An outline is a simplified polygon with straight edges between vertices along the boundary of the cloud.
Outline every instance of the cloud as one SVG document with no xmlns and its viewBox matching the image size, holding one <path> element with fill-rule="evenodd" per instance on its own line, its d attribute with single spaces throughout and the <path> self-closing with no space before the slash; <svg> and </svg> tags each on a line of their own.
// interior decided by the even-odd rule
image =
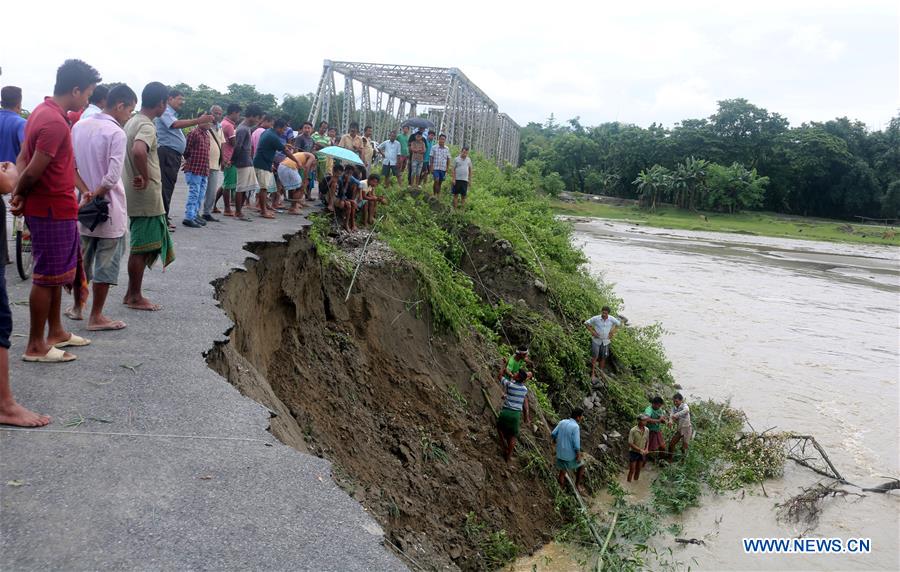
<svg viewBox="0 0 900 572">
<path fill-rule="evenodd" d="M 709 116 L 717 99 L 741 97 L 788 116 L 793 124 L 855 113 L 873 127 L 885 123 L 898 107 L 898 67 L 897 2 L 889 0 L 825 3 L 812 0 L 759 0 L 736 11 L 731 3 L 695 0 L 687 4 L 652 0 L 636 3 L 562 0 L 535 10 L 511 3 L 457 0 L 445 15 L 425 14 L 417 28 L 391 10 L 372 10 L 371 0 L 344 0 L 340 12 L 317 12 L 317 8 L 298 7 L 298 17 L 314 17 L 315 25 L 303 25 L 301 32 L 268 32 L 253 20 L 245 3 L 234 0 L 194 0 L 173 11 L 149 11 L 137 4 L 121 3 L 99 11 L 65 11 L 65 17 L 42 19 L 39 44 L 30 26 L 6 26 L 0 83 L 23 86 L 26 107 L 32 107 L 52 90 L 55 68 L 66 58 L 79 56 L 98 68 L 107 81 L 125 81 L 138 91 L 149 81 L 203 83 L 223 91 L 230 83 L 249 83 L 278 96 L 315 91 L 324 59 L 458 67 L 520 124 L 545 120 L 552 112 L 560 119 L 580 116 L 584 125 L 616 120 L 645 125 L 655 121 L 670 125 L 685 118 Z M 285 22 L 295 15 L 278 13 Z"/>
<path fill-rule="evenodd" d="M 828 38 L 820 26 L 814 25 L 804 25 L 794 29 L 790 36 L 788 43 L 791 47 L 797 49 L 806 54 L 822 56 L 831 61 L 838 59 L 844 52 L 846 48 L 846 44 L 840 41 Z"/>
</svg>

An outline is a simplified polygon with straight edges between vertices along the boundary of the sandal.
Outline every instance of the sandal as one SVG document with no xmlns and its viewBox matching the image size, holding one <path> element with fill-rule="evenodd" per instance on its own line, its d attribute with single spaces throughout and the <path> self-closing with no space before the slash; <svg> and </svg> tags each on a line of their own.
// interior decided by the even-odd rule
<svg viewBox="0 0 900 572">
<path fill-rule="evenodd" d="M 52 345 L 56 348 L 71 347 L 80 347 L 89 345 L 91 342 L 90 340 L 77 335 L 73 333 L 71 333 L 69 338 L 66 340 Z"/>
<path fill-rule="evenodd" d="M 77 359 L 77 356 L 68 353 L 55 347 L 51 347 L 44 356 L 30 356 L 26 354 L 22 357 L 23 361 L 35 363 L 61 363 L 73 361 Z"/>
</svg>

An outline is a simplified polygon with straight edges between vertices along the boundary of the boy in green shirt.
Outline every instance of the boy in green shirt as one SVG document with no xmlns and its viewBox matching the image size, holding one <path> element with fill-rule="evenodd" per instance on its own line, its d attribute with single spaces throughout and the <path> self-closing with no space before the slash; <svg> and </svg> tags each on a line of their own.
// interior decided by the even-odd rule
<svg viewBox="0 0 900 572">
<path fill-rule="evenodd" d="M 502 381 L 503 378 L 512 379 L 519 371 L 521 369 L 525 368 L 529 360 L 528 357 L 528 349 L 524 346 L 520 346 L 514 355 L 510 357 L 498 375 L 498 381 Z M 528 372 L 527 377 L 529 380 L 532 376 L 532 373 Z"/>
<path fill-rule="evenodd" d="M 665 422 L 665 413 L 663 408 L 664 402 L 660 396 L 654 396 L 651 401 L 651 405 L 644 410 L 644 414 L 649 418 L 650 422 L 646 425 L 649 431 L 648 454 L 654 454 L 654 458 L 658 458 L 659 451 L 666 452 L 666 445 L 662 435 L 660 423 L 654 421 L 660 420 Z"/>
</svg>

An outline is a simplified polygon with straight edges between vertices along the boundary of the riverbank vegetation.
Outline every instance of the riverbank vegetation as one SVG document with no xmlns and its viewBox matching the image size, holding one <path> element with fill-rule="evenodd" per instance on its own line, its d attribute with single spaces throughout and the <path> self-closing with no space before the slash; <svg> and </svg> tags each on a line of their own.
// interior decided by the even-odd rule
<svg viewBox="0 0 900 572">
<path fill-rule="evenodd" d="M 481 339 L 499 359 L 508 355 L 515 345 L 529 345 L 535 376 L 531 384 L 541 409 L 537 418 L 552 425 L 598 387 L 588 377 L 589 338 L 581 323 L 605 304 L 616 309 L 622 304 L 609 284 L 587 272 L 585 255 L 572 245 L 571 224 L 559 219 L 546 196 L 533 190 L 556 186 L 556 176 L 543 174 L 529 166 L 501 169 L 475 156 L 475 176 L 467 207 L 453 212 L 448 197 L 403 188 L 379 189 L 390 201 L 380 213 L 375 235 L 415 269 L 419 286 L 418 298 L 429 308 L 434 326 L 446 333 Z M 543 482 L 562 524 L 556 538 L 564 542 L 597 544 L 598 535 L 612 534 L 605 556 L 608 570 L 632 570 L 648 564 L 667 569 L 681 566 L 669 553 L 658 553 L 647 547 L 648 537 L 677 532 L 659 524 L 667 516 L 698 504 L 703 490 L 726 490 L 768 478 L 777 471 L 777 461 L 770 472 L 756 470 L 757 453 L 733 447 L 744 422 L 740 413 L 726 405 L 704 402 L 694 405 L 698 437 L 686 458 L 662 468 L 654 488 L 651 503 L 630 503 L 623 497 L 615 510 L 621 520 L 613 527 L 606 514 L 586 514 L 573 495 L 557 484 L 551 456 L 524 433 L 517 452 L 518 468 Z M 594 417 L 591 428 L 610 434 L 627 434 L 636 413 L 645 408 L 652 393 L 673 391 L 673 381 L 661 341 L 662 328 L 654 324 L 639 326 L 631 324 L 613 339 L 613 367 L 601 386 L 603 417 Z M 484 566 L 494 568 L 522 552 L 503 529 L 492 529 L 471 514 L 466 521 L 466 535 L 480 552 Z M 587 488 L 595 493 L 614 485 L 623 460 L 621 447 L 597 447 L 598 436 L 585 433 L 583 440 L 590 455 Z M 328 260 L 347 271 L 357 263 L 329 245 L 330 226 L 323 215 L 315 223 L 310 237 Z M 470 404 L 450 393 L 448 408 Z"/>
<path fill-rule="evenodd" d="M 786 238 L 900 246 L 900 232 L 894 227 L 872 224 L 860 224 L 848 222 L 804 217 L 757 211 L 728 214 L 709 212 L 694 212 L 663 205 L 652 211 L 633 204 L 584 200 L 568 201 L 552 200 L 552 207 L 559 214 L 626 221 L 653 227 L 684 230 L 722 232 Z"/>
<path fill-rule="evenodd" d="M 561 125 L 552 116 L 545 124 L 530 123 L 522 130 L 520 159 L 543 173 L 559 173 L 565 190 L 641 200 L 650 208 L 655 200 L 668 200 L 680 206 L 730 212 L 740 209 L 762 209 L 779 213 L 853 220 L 857 217 L 900 219 L 900 116 L 893 118 L 883 130 L 871 131 L 861 122 L 844 117 L 825 122 L 810 122 L 792 128 L 785 118 L 742 99 L 720 100 L 717 111 L 708 118 L 687 119 L 670 128 L 655 124 L 647 128 L 615 122 L 586 127 L 576 117 Z M 694 196 L 695 201 L 684 201 L 685 194 Z"/>
</svg>

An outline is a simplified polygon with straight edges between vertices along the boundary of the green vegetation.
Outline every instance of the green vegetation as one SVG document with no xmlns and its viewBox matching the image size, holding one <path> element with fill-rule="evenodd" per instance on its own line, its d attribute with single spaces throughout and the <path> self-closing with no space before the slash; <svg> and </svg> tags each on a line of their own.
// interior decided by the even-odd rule
<svg viewBox="0 0 900 572">
<path fill-rule="evenodd" d="M 690 403 L 695 436 L 686 456 L 678 458 L 678 462 L 665 465 L 652 485 L 654 506 L 664 512 L 679 513 L 689 507 L 699 505 L 699 498 L 705 484 L 715 491 L 733 490 L 781 476 L 785 459 L 783 443 L 779 439 L 740 435 L 744 421 L 743 413 L 725 404 L 708 401 Z"/>
<path fill-rule="evenodd" d="M 379 237 L 417 270 L 422 297 L 429 305 L 435 323 L 441 330 L 463 334 L 473 329 L 500 346 L 497 353 L 504 356 L 515 344 L 528 343 L 536 367 L 534 388 L 545 413 L 551 418 L 579 401 L 588 382 L 586 366 L 589 362 L 589 336 L 581 324 L 606 304 L 615 309 L 621 303 L 609 286 L 587 272 L 583 253 L 572 245 L 570 225 L 557 219 L 549 201 L 534 191 L 555 181 L 527 167 L 500 169 L 475 154 L 473 193 L 466 209 L 455 212 L 448 208 L 449 197 L 434 198 L 395 187 L 387 191 L 390 203 L 378 228 Z M 620 368 L 635 389 L 658 382 L 670 383 L 669 364 L 659 340 L 659 327 L 626 327 L 612 344 Z M 472 277 L 461 269 L 476 266 L 474 259 L 487 253 L 471 252 L 477 240 L 479 250 L 491 250 L 499 241 L 508 249 L 491 255 L 488 273 L 496 275 L 498 270 L 528 281 L 527 271 L 544 284 L 553 315 L 490 294 L 485 300 L 477 294 L 482 276 L 476 271 Z"/>
<path fill-rule="evenodd" d="M 666 198 L 681 206 L 727 211 L 748 208 L 800 215 L 853 220 L 854 216 L 900 219 L 900 114 L 892 119 L 884 130 L 871 131 L 861 122 L 843 118 L 791 127 L 785 118 L 741 99 L 721 100 L 715 113 L 707 118 L 685 120 L 670 128 L 655 124 L 646 128 L 615 122 L 586 128 L 577 117 L 560 126 L 552 116 L 545 124 L 530 123 L 522 130 L 520 159 L 532 169 L 548 177 L 558 173 L 559 180 L 544 189 L 551 194 L 560 189 L 625 198 L 644 197 L 648 205 Z M 680 200 L 686 192 L 694 197 L 694 202 Z M 664 184 L 667 174 L 673 184 Z"/>
<path fill-rule="evenodd" d="M 606 303 L 615 309 L 621 303 L 610 287 L 586 271 L 584 254 L 572 246 L 570 225 L 557 219 L 549 201 L 532 190 L 548 184 L 544 175 L 528 167 L 500 169 L 476 156 L 475 179 L 467 208 L 454 213 L 448 206 L 449 197 L 434 198 L 397 187 L 386 192 L 390 200 L 378 229 L 378 236 L 411 265 L 417 275 L 421 298 L 426 301 L 436 327 L 447 333 L 463 336 L 475 333 L 496 346 L 498 356 L 507 356 L 521 342 L 529 345 L 536 377 L 529 383 L 545 416 L 555 420 L 559 413 L 580 402 L 588 386 L 589 337 L 581 323 Z M 659 524 L 666 516 L 696 505 L 704 488 L 729 489 L 773 477 L 779 470 L 777 455 L 756 443 L 734 446 L 742 425 L 742 415 L 729 407 L 708 402 L 691 403 L 697 435 L 686 458 L 663 468 L 653 488 L 653 503 L 630 505 L 622 498 L 616 501 L 619 521 L 603 563 L 607 570 L 636 570 L 649 565 L 661 570 L 684 566 L 668 552 L 656 552 L 646 541 L 657 534 L 676 534 L 676 529 Z M 614 338 L 615 374 L 604 383 L 608 427 L 623 431 L 632 425 L 635 412 L 645 409 L 648 390 L 672 384 L 669 364 L 660 341 L 661 326 L 626 327 Z M 590 525 L 603 536 L 611 524 L 583 513 L 572 495 L 560 487 L 548 458 L 527 447 L 518 449 L 523 469 L 543 481 L 554 500 L 555 510 L 566 524 L 556 535 L 561 542 L 594 543 Z M 492 531 L 471 512 L 465 523 L 466 535 L 479 552 L 483 567 L 493 569 L 515 557 L 519 550 L 503 531 Z M 550 309 L 532 307 L 479 288 L 488 277 L 527 279 L 525 292 L 536 278 L 542 282 Z M 605 485 L 620 468 L 614 458 L 591 464 L 587 484 L 590 491 Z M 424 432 L 421 437 L 422 457 L 427 462 L 447 462 L 447 452 Z M 327 255 L 332 252 L 326 236 L 331 229 L 321 218 L 312 226 L 311 239 Z M 454 407 L 464 402 L 452 389 L 448 389 Z"/>
<path fill-rule="evenodd" d="M 423 429 L 421 429 L 420 442 L 422 450 L 422 459 L 427 463 L 438 461 L 444 464 L 449 464 L 449 456 L 446 450 L 438 443 L 432 440 L 429 434 Z"/>
<path fill-rule="evenodd" d="M 827 241 L 890 245 L 900 245 L 900 233 L 894 228 L 887 228 L 883 226 L 850 224 L 832 220 L 797 217 L 765 212 L 745 212 L 732 214 L 692 212 L 664 206 L 652 211 L 633 205 L 620 206 L 604 203 L 581 201 L 575 203 L 552 201 L 553 209 L 560 214 L 628 221 L 654 227 L 687 230 L 696 230 Z"/>
<path fill-rule="evenodd" d="M 513 560 L 518 556 L 520 549 L 507 535 L 504 530 L 490 532 L 487 524 L 479 520 L 473 511 L 466 515 L 464 526 L 464 533 L 467 539 L 478 548 L 480 564 L 479 568 L 491 570 L 498 569 Z"/>
</svg>

